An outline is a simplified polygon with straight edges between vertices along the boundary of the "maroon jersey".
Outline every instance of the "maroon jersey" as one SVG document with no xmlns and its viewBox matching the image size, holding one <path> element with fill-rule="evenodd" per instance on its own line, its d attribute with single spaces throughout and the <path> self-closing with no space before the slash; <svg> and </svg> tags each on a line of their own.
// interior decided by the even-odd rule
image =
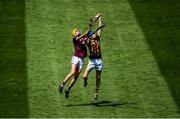
<svg viewBox="0 0 180 119">
<path fill-rule="evenodd" d="M 76 56 L 80 58 L 83 58 L 87 56 L 87 51 L 85 43 L 85 41 L 81 41 L 78 39 L 74 38 L 72 39 L 73 41 L 74 47 L 75 49 L 74 56 Z"/>
<path fill-rule="evenodd" d="M 87 45 L 89 49 L 90 54 L 89 58 L 91 59 L 95 59 L 102 58 L 100 44 L 100 38 L 98 35 L 97 37 L 93 39 L 89 39 L 89 42 L 88 40 Z"/>
</svg>

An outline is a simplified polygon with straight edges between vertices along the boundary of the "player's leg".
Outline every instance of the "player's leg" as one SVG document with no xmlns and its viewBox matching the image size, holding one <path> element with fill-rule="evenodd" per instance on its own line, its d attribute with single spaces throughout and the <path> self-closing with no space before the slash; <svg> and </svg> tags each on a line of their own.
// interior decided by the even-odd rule
<svg viewBox="0 0 180 119">
<path fill-rule="evenodd" d="M 69 92 L 72 88 L 73 86 L 76 82 L 82 70 L 83 64 L 84 64 L 84 60 L 80 58 L 78 60 L 78 66 L 76 67 L 74 77 L 71 81 L 69 85 L 67 90 L 65 92 L 65 96 L 68 100 L 69 96 Z"/>
<path fill-rule="evenodd" d="M 79 69 L 80 68 L 76 67 L 76 71 L 75 72 L 74 77 L 71 81 L 69 85 L 67 90 L 65 90 L 65 96 L 68 100 L 69 97 L 69 93 L 73 86 L 76 82 L 80 73 L 79 74 Z"/>
<path fill-rule="evenodd" d="M 77 68 L 76 73 L 75 71 L 74 77 L 71 81 L 67 90 L 65 90 L 65 96 L 68 100 L 69 96 L 69 92 L 77 80 L 82 70 L 83 69 L 81 69 Z M 79 71 L 77 70 L 79 69 Z"/>
<path fill-rule="evenodd" d="M 72 64 L 72 67 L 70 72 L 65 78 L 63 82 L 63 84 L 64 84 L 75 75 L 76 71 L 78 67 L 77 64 Z"/>
<path fill-rule="evenodd" d="M 88 66 L 84 72 L 83 76 L 84 82 L 84 87 L 86 87 L 88 83 L 87 82 L 89 73 L 93 70 L 91 69 L 89 69 Z"/>
<path fill-rule="evenodd" d="M 95 66 L 93 60 L 89 60 L 89 62 L 85 71 L 83 75 L 84 83 L 84 87 L 86 87 L 88 83 L 87 82 L 89 73 L 90 73 Z"/>
<path fill-rule="evenodd" d="M 74 56 L 73 55 L 71 62 L 72 64 L 70 73 L 68 74 L 60 85 L 59 88 L 59 92 L 62 93 L 63 91 L 64 86 L 66 83 L 68 81 L 73 77 L 76 71 L 76 69 L 78 66 L 78 57 Z"/>
<path fill-rule="evenodd" d="M 96 67 L 96 91 L 94 97 L 96 100 L 98 97 L 100 85 L 101 76 L 101 72 L 103 67 L 103 63 L 102 59 L 96 59 L 96 65 L 95 63 Z"/>
<path fill-rule="evenodd" d="M 96 70 L 96 89 L 94 97 L 96 100 L 98 97 L 100 85 L 100 80 L 101 72 L 102 71 Z"/>
<path fill-rule="evenodd" d="M 68 80 L 70 80 L 75 74 L 77 66 L 77 64 L 72 64 L 70 73 L 68 74 L 60 85 L 59 88 L 59 92 L 62 93 L 63 91 L 64 86 Z"/>
<path fill-rule="evenodd" d="M 68 91 L 70 91 L 73 86 L 77 80 L 79 76 L 79 68 L 77 67 L 75 72 L 74 77 L 71 81 L 67 90 Z"/>
</svg>

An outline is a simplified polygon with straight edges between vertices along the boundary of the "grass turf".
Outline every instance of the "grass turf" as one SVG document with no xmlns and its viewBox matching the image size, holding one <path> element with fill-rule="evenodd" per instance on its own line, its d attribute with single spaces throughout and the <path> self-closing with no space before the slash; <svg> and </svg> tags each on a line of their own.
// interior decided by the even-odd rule
<svg viewBox="0 0 180 119">
<path fill-rule="evenodd" d="M 147 9 L 153 5 L 139 0 L 123 0 L 119 1 L 115 0 L 108 1 L 104 0 L 97 1 L 93 0 L 86 0 L 83 2 L 79 0 L 26 0 L 25 17 L 25 32 L 20 33 L 24 35 L 23 42 L 18 44 L 25 46 L 20 51 L 23 67 L 19 65 L 14 66 L 22 68 L 21 74 L 15 73 L 19 75 L 12 76 L 16 78 L 21 77 L 24 84 L 18 84 L 18 80 L 15 80 L 16 87 L 23 88 L 13 93 L 17 94 L 21 94 L 20 99 L 28 104 L 24 105 L 15 102 L 20 102 L 15 99 L 13 106 L 8 100 L 6 103 L 0 103 L 1 105 L 5 104 L 4 109 L 11 110 L 7 107 L 14 107 L 13 113 L 17 113 L 16 116 L 24 115 L 24 117 L 179 117 L 177 98 L 171 95 L 175 88 L 169 88 L 171 85 L 162 71 L 164 68 L 160 67 L 159 64 L 158 59 L 153 51 L 154 47 L 149 43 L 151 37 L 146 32 L 150 30 L 160 35 L 163 40 L 163 35 L 156 31 L 161 28 L 153 29 L 151 25 L 145 27 L 147 19 L 156 25 L 158 19 L 153 15 L 143 17 L 143 14 L 149 13 L 153 13 L 153 9 Z M 101 12 L 104 16 L 103 18 L 106 25 L 105 29 L 104 29 L 101 43 L 104 63 L 104 67 L 102 75 L 102 80 L 99 100 L 95 101 L 92 99 L 95 87 L 95 72 L 90 73 L 88 88 L 83 88 L 82 75 L 80 77 L 77 83 L 70 94 L 70 99 L 66 100 L 63 95 L 58 94 L 57 88 L 58 88 L 59 81 L 62 81 L 70 69 L 70 62 L 73 51 L 73 47 L 71 39 L 71 30 L 76 27 L 78 27 L 84 31 L 87 27 L 87 21 L 89 16 L 94 16 L 97 12 Z M 12 94 L 8 92 L 7 97 L 4 97 L 4 89 L 2 89 L 0 96 L 7 100 Z M 13 117 L 14 115 L 10 113 L 3 112 L 3 108 L 1 108 L 2 117 L 6 116 Z M 19 109 L 15 109 L 19 106 L 23 108 L 24 106 L 27 113 L 19 112 Z M 158 43 L 164 47 L 161 40 L 157 40 Z M 2 71 L 8 71 L 12 68 L 7 69 L 1 68 Z M 1 83 L 11 79 L 6 77 Z M 160 7 L 154 10 L 165 11 Z M 7 46 L 0 49 L 5 50 L 11 46 Z M 164 5 L 159 3 L 152 1 L 153 4 Z M 168 45 L 168 49 L 173 49 L 173 46 Z M 14 56 L 13 61 L 20 61 Z M 12 45 L 11 48 L 15 47 L 15 51 L 17 50 L 16 45 Z M 6 83 L 5 86 L 10 87 L 10 83 Z M 140 4 L 144 11 L 138 8 Z M 156 52 L 163 49 L 159 49 L 155 47 Z M 158 14 L 158 16 L 163 16 L 163 14 Z M 178 32 L 178 28 L 173 30 Z M 178 57 L 178 55 L 173 55 L 173 57 Z M 173 68 L 169 71 L 174 72 Z M 159 37 L 155 37 L 155 39 L 159 39 Z M 10 50 L 9 54 L 13 52 Z M 167 66 L 162 64 L 165 68 Z M 169 23 L 168 21 L 164 23 Z"/>
<path fill-rule="evenodd" d="M 23 0 L 1 0 L 0 3 L 0 117 L 25 117 L 28 115 L 28 111 L 29 107 L 28 108 L 27 87 L 27 78 L 26 57 L 26 49 L 25 32 L 24 13 L 25 5 L 25 1 Z"/>
<path fill-rule="evenodd" d="M 180 33 L 179 27 L 180 29 L 180 24 L 179 20 L 180 18 L 180 14 L 178 14 L 180 11 L 180 1 L 176 0 L 171 1 L 157 0 L 159 1 L 154 0 L 146 2 L 141 1 L 129 0 L 129 2 L 131 5 L 136 15 L 138 22 L 140 25 L 143 31 L 146 38 L 148 44 L 155 58 L 161 72 L 167 82 L 172 95 L 178 107 L 180 107 L 180 86 L 179 88 L 180 80 L 180 76 L 179 72 L 180 68 L 180 43 L 179 41 L 180 37 L 179 33 Z"/>
</svg>

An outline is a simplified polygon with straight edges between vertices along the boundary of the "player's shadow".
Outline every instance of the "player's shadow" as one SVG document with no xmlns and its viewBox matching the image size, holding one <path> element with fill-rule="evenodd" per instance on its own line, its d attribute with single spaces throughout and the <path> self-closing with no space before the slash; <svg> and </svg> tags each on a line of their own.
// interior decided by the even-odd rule
<svg viewBox="0 0 180 119">
<path fill-rule="evenodd" d="M 128 105 L 135 104 L 135 102 L 131 103 L 124 102 L 114 101 L 109 101 L 103 100 L 105 101 L 95 102 L 80 104 L 73 104 L 75 105 L 71 104 L 64 106 L 66 107 L 79 106 L 90 106 L 103 107 L 107 107 L 105 106 L 109 107 L 107 106 L 111 107 L 115 107 L 119 106 Z"/>
</svg>

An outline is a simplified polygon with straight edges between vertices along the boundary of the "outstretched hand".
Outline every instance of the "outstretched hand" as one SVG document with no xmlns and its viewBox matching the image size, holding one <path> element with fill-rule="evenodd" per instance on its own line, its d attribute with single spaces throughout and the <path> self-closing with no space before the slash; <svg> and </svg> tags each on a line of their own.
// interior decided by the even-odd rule
<svg viewBox="0 0 180 119">
<path fill-rule="evenodd" d="M 97 18 L 102 16 L 101 13 L 99 13 L 94 17 Z"/>
</svg>

